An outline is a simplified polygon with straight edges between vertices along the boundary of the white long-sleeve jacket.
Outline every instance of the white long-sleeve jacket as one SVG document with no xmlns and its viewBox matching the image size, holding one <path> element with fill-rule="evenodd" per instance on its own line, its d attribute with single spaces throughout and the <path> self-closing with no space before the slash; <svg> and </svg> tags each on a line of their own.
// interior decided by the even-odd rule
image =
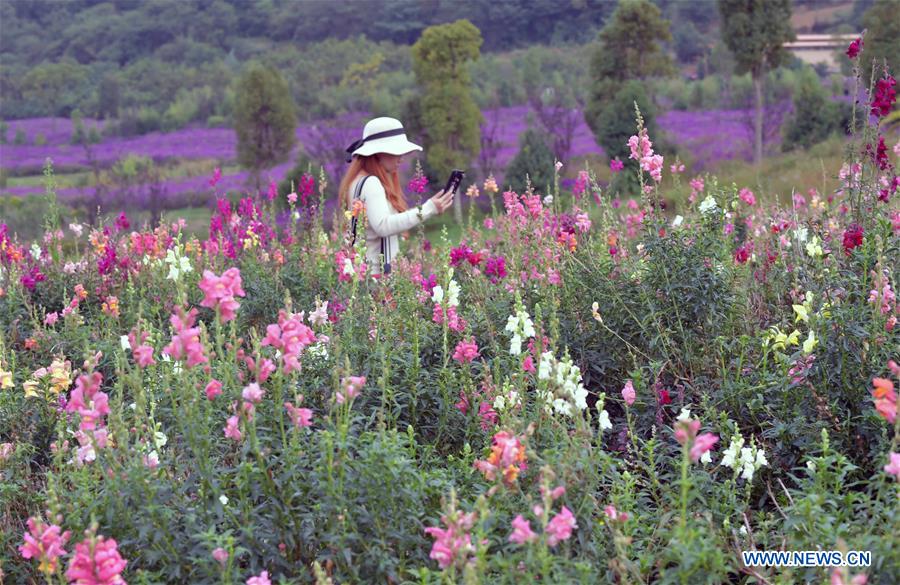
<svg viewBox="0 0 900 585">
<path fill-rule="evenodd" d="M 380 274 L 383 268 L 381 258 L 383 244 L 384 250 L 385 262 L 391 262 L 399 252 L 399 234 L 416 226 L 421 222 L 437 215 L 438 210 L 430 199 L 423 204 L 415 206 L 403 212 L 399 212 L 388 202 L 384 187 L 376 176 L 371 176 L 364 184 L 359 198 L 364 201 L 367 219 L 366 238 L 367 247 L 366 263 L 372 273 Z M 351 198 L 361 177 L 355 180 L 350 186 Z"/>
</svg>

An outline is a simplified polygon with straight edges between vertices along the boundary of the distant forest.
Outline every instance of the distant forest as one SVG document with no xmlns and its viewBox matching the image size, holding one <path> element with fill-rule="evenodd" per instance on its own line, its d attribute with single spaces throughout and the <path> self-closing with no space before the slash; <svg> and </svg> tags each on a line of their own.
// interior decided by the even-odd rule
<svg viewBox="0 0 900 585">
<path fill-rule="evenodd" d="M 0 0 L 0 119 L 77 115 L 128 120 L 120 127 L 124 133 L 176 128 L 197 121 L 213 126 L 226 123 L 231 109 L 231 82 L 247 61 L 261 60 L 279 68 L 290 84 L 301 120 L 336 115 L 356 107 L 392 109 L 412 83 L 408 48 L 426 27 L 465 18 L 479 28 L 483 38 L 482 61 L 473 72 L 478 101 L 508 105 L 525 99 L 520 88 L 528 74 L 520 59 L 509 58 L 508 54 L 538 46 L 551 50 L 541 60 L 570 78 L 587 70 L 585 46 L 593 41 L 618 2 L 611 0 Z M 713 1 L 655 0 L 671 24 L 672 41 L 667 48 L 681 65 L 707 62 L 718 39 L 718 14 Z M 842 21 L 817 28 L 853 27 L 872 0 L 814 0 L 794 3 L 796 7 L 847 7 Z"/>
</svg>

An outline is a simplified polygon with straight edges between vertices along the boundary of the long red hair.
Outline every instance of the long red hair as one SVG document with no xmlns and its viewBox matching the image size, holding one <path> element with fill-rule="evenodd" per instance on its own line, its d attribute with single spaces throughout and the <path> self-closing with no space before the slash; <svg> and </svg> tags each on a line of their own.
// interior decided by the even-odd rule
<svg viewBox="0 0 900 585">
<path fill-rule="evenodd" d="M 378 178 L 385 190 L 387 199 L 397 212 L 402 212 L 409 208 L 400 184 L 399 172 L 390 173 L 385 170 L 380 161 L 377 154 L 370 156 L 355 156 L 339 185 L 339 201 L 342 211 L 350 208 L 352 194 L 349 187 L 359 175 L 371 175 Z M 343 212 L 341 215 L 341 225 L 343 225 Z"/>
</svg>

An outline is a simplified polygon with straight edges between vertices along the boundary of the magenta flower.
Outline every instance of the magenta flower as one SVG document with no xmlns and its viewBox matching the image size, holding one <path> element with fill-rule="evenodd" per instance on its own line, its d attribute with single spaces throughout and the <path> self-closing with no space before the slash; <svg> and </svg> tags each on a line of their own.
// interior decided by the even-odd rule
<svg viewBox="0 0 900 585">
<path fill-rule="evenodd" d="M 889 456 L 890 458 L 890 463 L 883 468 L 885 472 L 891 475 L 894 475 L 896 480 L 900 483 L 900 453 L 890 452 Z"/>
<path fill-rule="evenodd" d="M 896 91 L 893 87 L 897 84 L 895 80 L 892 76 L 888 75 L 876 83 L 875 94 L 871 103 L 871 114 L 878 117 L 885 117 L 890 113 L 896 100 Z"/>
<path fill-rule="evenodd" d="M 697 436 L 690 450 L 689 454 L 692 462 L 696 463 L 703 454 L 710 450 L 711 447 L 719 440 L 718 436 L 711 433 L 704 433 L 698 436 Z"/>
<path fill-rule="evenodd" d="M 631 380 L 628 380 L 625 385 L 621 391 L 623 398 L 628 406 L 631 406 L 634 402 L 636 398 L 636 394 Z"/>
<path fill-rule="evenodd" d="M 222 175 L 221 169 L 217 166 L 214 170 L 213 176 L 209 182 L 210 186 L 214 188 L 221 179 Z"/>
<path fill-rule="evenodd" d="M 41 520 L 31 516 L 27 521 L 28 531 L 24 535 L 24 544 L 19 546 L 20 553 L 24 559 L 37 559 L 39 563 L 39 571 L 45 574 L 50 574 L 56 571 L 58 557 L 67 554 L 63 547 L 71 536 L 71 532 L 67 531 L 61 534 L 61 528 L 57 525 L 46 525 Z"/>
<path fill-rule="evenodd" d="M 113 539 L 106 539 L 101 535 L 95 538 L 90 537 L 77 544 L 66 574 L 67 579 L 74 585 L 126 585 L 120 574 L 128 563 L 120 555 L 117 549 L 117 542 Z"/>
<path fill-rule="evenodd" d="M 547 542 L 550 547 L 554 547 L 560 542 L 566 540 L 571 536 L 573 529 L 577 528 L 576 519 L 570 510 L 564 505 L 560 512 L 550 520 L 545 531 L 548 536 Z"/>
<path fill-rule="evenodd" d="M 849 45 L 846 52 L 847 56 L 851 59 L 855 59 L 859 54 L 863 48 L 864 42 L 862 38 L 858 38 L 853 41 Z"/>
<path fill-rule="evenodd" d="M 742 188 L 739 193 L 739 197 L 743 202 L 749 206 L 755 205 L 756 201 L 754 193 L 750 189 L 746 188 Z"/>
<path fill-rule="evenodd" d="M 538 535 L 532 531 L 528 520 L 524 519 L 522 515 L 517 515 L 512 522 L 513 533 L 509 537 L 510 542 L 518 544 L 534 541 Z"/>
<path fill-rule="evenodd" d="M 614 173 L 621 171 L 624 167 L 624 163 L 617 158 L 610 160 L 610 170 Z"/>
</svg>

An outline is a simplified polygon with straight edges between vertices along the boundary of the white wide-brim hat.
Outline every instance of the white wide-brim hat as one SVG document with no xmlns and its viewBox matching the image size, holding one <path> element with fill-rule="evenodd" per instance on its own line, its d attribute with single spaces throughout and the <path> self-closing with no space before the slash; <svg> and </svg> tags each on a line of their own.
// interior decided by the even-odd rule
<svg viewBox="0 0 900 585">
<path fill-rule="evenodd" d="M 368 156 L 378 153 L 385 153 L 399 156 L 414 151 L 422 151 L 422 147 L 408 140 L 401 122 L 396 119 L 388 117 L 381 117 L 370 120 L 364 127 L 362 139 L 356 141 L 347 148 L 348 157 L 347 162 L 351 160 L 353 155 Z"/>
</svg>

